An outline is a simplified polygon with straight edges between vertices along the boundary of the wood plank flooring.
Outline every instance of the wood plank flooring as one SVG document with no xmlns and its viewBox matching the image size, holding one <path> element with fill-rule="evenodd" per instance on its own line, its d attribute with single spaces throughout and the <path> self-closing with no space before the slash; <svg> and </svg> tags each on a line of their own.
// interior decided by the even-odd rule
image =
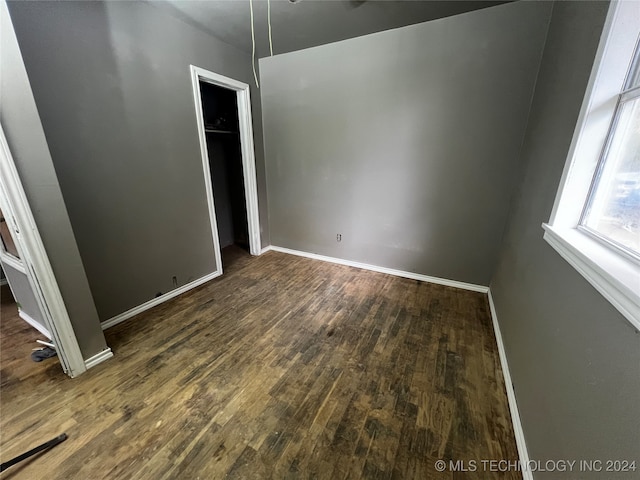
<svg viewBox="0 0 640 480">
<path fill-rule="evenodd" d="M 55 358 L 36 365 L 28 358 L 33 345 L 28 326 L 3 310 L 1 323 L 0 458 L 5 461 L 65 431 L 70 439 L 55 448 L 3 473 L 1 478 L 94 479 L 346 479 L 461 479 L 522 478 L 516 473 L 435 471 L 435 460 L 517 460 L 517 453 L 487 301 L 484 295 L 273 252 L 255 258 L 233 249 L 225 251 L 225 275 L 203 286 L 104 332 L 116 356 L 75 379 L 65 378 Z"/>
</svg>

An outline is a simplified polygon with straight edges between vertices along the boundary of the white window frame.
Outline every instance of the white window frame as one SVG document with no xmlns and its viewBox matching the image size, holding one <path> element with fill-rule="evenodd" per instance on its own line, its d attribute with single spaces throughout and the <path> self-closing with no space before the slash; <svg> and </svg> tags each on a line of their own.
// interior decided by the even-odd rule
<svg viewBox="0 0 640 480">
<path fill-rule="evenodd" d="M 581 218 L 617 106 L 619 95 L 623 88 L 640 30 L 640 2 L 623 0 L 611 2 L 590 78 L 549 222 L 543 225 L 545 240 L 629 320 L 636 329 L 640 330 L 640 265 L 618 249 L 586 232 L 580 226 Z"/>
</svg>

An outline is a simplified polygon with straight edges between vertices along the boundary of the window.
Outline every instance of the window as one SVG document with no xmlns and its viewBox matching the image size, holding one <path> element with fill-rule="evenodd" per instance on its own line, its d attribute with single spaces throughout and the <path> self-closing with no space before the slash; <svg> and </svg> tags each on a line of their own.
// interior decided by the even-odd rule
<svg viewBox="0 0 640 480">
<path fill-rule="evenodd" d="M 612 247 L 616 248 L 636 259 L 640 259 L 640 39 L 639 39 L 623 91 L 618 96 L 618 101 L 605 143 L 600 161 L 581 220 L 580 225 L 585 231 L 609 243 Z"/>
<path fill-rule="evenodd" d="M 549 223 L 543 225 L 545 240 L 582 275 L 634 325 L 636 329 L 640 329 L 640 2 L 612 1 L 609 12 L 557 195 Z"/>
</svg>

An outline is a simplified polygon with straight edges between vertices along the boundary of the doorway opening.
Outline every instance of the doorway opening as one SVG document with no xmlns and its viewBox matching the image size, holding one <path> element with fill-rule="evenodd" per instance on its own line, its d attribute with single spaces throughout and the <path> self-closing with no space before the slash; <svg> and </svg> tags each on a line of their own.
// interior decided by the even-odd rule
<svg viewBox="0 0 640 480">
<path fill-rule="evenodd" d="M 13 365 L 20 365 L 20 370 L 29 373 L 41 371 L 41 367 L 30 366 L 31 360 L 37 362 L 57 356 L 55 344 L 35 294 L 29 281 L 29 273 L 19 251 L 18 242 L 15 240 L 1 207 L 0 208 L 0 265 L 2 276 L 0 284 L 0 317 L 2 321 L 0 325 L 0 363 L 10 366 L 9 370 L 13 370 Z M 13 373 L 8 371 L 7 376 L 11 377 Z"/>
<path fill-rule="evenodd" d="M 215 85 L 201 81 L 200 86 L 210 172 L 213 190 L 219 239 L 221 250 L 234 244 L 249 252 L 249 244 L 246 201 L 239 130 L 237 99 L 234 91 Z"/>
<path fill-rule="evenodd" d="M 20 254 L 18 247 L 1 207 L 0 208 L 0 266 L 8 287 L 3 293 L 10 293 L 17 308 L 18 316 L 47 338 L 48 342 L 52 340 L 52 336 L 46 325 L 46 320 L 36 299 L 28 278 L 29 273 Z"/>
<path fill-rule="evenodd" d="M 205 181 L 214 245 L 217 270 L 222 273 L 223 260 L 221 252 L 223 248 L 248 251 L 252 255 L 259 255 L 261 249 L 252 125 L 248 85 L 191 65 L 192 79 Z"/>
</svg>

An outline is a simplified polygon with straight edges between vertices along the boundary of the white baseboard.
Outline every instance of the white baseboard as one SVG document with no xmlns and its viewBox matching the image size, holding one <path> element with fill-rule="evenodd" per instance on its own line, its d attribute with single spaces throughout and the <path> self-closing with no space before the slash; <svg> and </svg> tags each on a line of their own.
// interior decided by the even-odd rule
<svg viewBox="0 0 640 480">
<path fill-rule="evenodd" d="M 18 308 L 18 313 L 21 318 L 41 333 L 45 336 L 50 340 L 52 339 L 50 332 L 42 325 L 22 310 Z"/>
<path fill-rule="evenodd" d="M 8 285 L 8 282 L 6 278 L 0 278 L 0 286 Z"/>
<path fill-rule="evenodd" d="M 268 252 L 272 250 L 272 246 L 268 246 L 261 249 L 260 254 L 261 255 Z"/>
<path fill-rule="evenodd" d="M 525 466 L 529 466 L 529 456 L 520 417 L 514 390 L 507 361 L 505 349 L 500 330 L 495 307 L 490 290 L 488 290 L 488 297 L 494 332 L 497 344 L 506 390 L 514 431 L 516 443 L 520 459 L 521 465 Z M 522 472 L 523 480 L 533 480 L 533 472 L 527 468 L 523 468 Z"/>
<path fill-rule="evenodd" d="M 179 295 L 205 283 L 221 275 L 223 271 L 219 270 L 191 282 L 169 292 L 124 312 L 101 323 L 102 330 L 105 330 L 118 324 L 153 307 L 165 302 Z"/>
<path fill-rule="evenodd" d="M 89 369 L 113 357 L 113 354 L 110 348 L 107 349 L 85 360 L 85 365 L 87 369 Z"/>
<path fill-rule="evenodd" d="M 435 277 L 383 267 L 376 266 L 348 260 L 285 248 L 272 245 L 263 249 L 262 253 L 269 250 L 300 256 L 323 261 L 354 267 L 377 272 L 421 281 L 483 293 L 487 293 L 489 289 L 487 286 L 473 284 Z"/>
</svg>

